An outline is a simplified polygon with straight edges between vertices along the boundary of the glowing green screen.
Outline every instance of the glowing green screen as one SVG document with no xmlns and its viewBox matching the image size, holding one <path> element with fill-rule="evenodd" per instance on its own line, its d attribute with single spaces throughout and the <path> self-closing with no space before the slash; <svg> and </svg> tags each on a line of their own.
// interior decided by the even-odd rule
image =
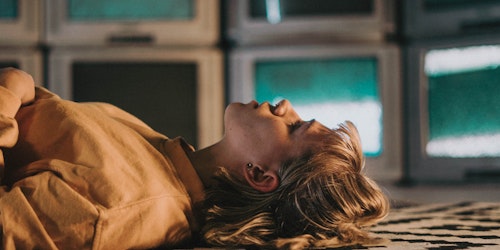
<svg viewBox="0 0 500 250">
<path fill-rule="evenodd" d="M 323 60 L 311 59 L 272 61 L 258 61 L 255 66 L 255 98 L 260 102 L 265 101 L 276 102 L 284 98 L 289 100 L 304 120 L 315 119 L 332 128 L 347 120 L 353 121 L 360 132 L 365 154 L 369 156 L 378 156 L 382 151 L 382 115 L 378 85 L 377 62 L 376 58 L 363 58 L 327 59 Z"/>
<path fill-rule="evenodd" d="M 194 12 L 193 0 L 68 0 L 68 13 L 71 20 L 74 21 L 125 20 L 184 20 L 193 18 Z"/>
<path fill-rule="evenodd" d="M 480 46 L 474 47 L 456 48 L 430 51 L 426 57 L 426 71 L 428 83 L 427 93 L 428 99 L 428 126 L 429 130 L 428 137 L 427 153 L 434 156 L 468 157 L 491 156 L 500 156 L 500 101 L 500 46 Z"/>
</svg>

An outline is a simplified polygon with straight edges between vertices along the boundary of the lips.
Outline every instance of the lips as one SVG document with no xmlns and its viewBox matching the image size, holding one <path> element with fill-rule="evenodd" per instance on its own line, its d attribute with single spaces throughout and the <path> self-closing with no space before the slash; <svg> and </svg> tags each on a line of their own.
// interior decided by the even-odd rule
<svg viewBox="0 0 500 250">
<path fill-rule="evenodd" d="M 285 114 L 288 106 L 284 103 L 288 101 L 285 99 L 284 99 L 282 100 L 273 106 L 271 106 L 271 111 L 274 115 L 281 116 Z"/>
<path fill-rule="evenodd" d="M 249 105 L 255 109 L 259 107 L 259 103 L 257 101 L 253 100 L 248 103 L 248 105 Z"/>
<path fill-rule="evenodd" d="M 276 110 L 282 106 L 285 101 L 286 103 L 286 99 L 284 99 L 273 105 L 272 105 L 268 102 L 264 102 L 260 104 L 257 101 L 253 100 L 246 105 L 249 105 L 255 109 L 260 108 L 258 107 L 266 106 L 266 104 L 269 108 L 270 112 L 276 115 L 275 112 Z M 281 111 L 280 113 L 282 113 Z"/>
<path fill-rule="evenodd" d="M 286 100 L 287 99 L 282 99 L 282 100 L 275 104 L 274 107 L 274 108 L 278 108 L 277 107 L 282 105 Z"/>
</svg>

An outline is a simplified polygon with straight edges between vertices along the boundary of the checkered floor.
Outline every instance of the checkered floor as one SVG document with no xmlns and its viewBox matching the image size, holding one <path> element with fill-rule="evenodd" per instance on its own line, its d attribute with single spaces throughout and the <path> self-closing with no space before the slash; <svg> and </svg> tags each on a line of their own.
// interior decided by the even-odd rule
<svg viewBox="0 0 500 250">
<path fill-rule="evenodd" d="M 366 247 L 362 246 L 349 248 L 350 249 L 402 249 L 406 250 L 417 249 L 500 249 L 500 203 L 474 202 L 463 202 L 459 203 L 455 203 L 420 205 L 393 209 L 389 216 L 382 222 L 370 230 L 379 237 L 390 240 L 385 245 Z"/>
</svg>

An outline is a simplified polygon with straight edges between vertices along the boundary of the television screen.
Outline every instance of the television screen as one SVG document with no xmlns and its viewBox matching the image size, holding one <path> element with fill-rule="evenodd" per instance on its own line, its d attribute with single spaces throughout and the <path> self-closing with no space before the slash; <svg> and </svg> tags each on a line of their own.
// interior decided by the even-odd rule
<svg viewBox="0 0 500 250">
<path fill-rule="evenodd" d="M 283 99 L 288 99 L 302 118 L 306 120 L 315 119 L 331 128 L 336 128 L 339 123 L 349 120 L 355 123 L 360 133 L 364 153 L 380 178 L 393 177 L 399 174 L 396 168 L 401 167 L 400 142 L 401 138 L 400 115 L 400 87 L 398 50 L 391 46 L 339 46 L 296 46 L 283 48 L 269 47 L 240 48 L 231 54 L 230 75 L 230 100 L 244 102 L 254 99 L 260 102 L 267 101 L 275 103 Z"/>
<path fill-rule="evenodd" d="M 421 38 L 451 36 L 483 33 L 488 34 L 494 33 L 500 31 L 499 21 L 500 19 L 500 2 L 496 0 L 406 0 L 403 14 L 404 20 L 404 33 L 411 38 Z"/>
<path fill-rule="evenodd" d="M 5 68 L 10 67 L 19 68 L 19 64 L 17 62 L 13 61 L 0 61 L 0 68 Z"/>
<path fill-rule="evenodd" d="M 496 0 L 424 0 L 424 9 L 426 10 L 433 11 L 446 10 L 459 9 L 475 7 L 482 6 L 480 5 L 486 6 L 492 3 L 498 3 L 498 1 Z"/>
<path fill-rule="evenodd" d="M 460 39 L 420 42 L 411 45 L 408 50 L 406 58 L 408 66 L 407 77 L 408 81 L 409 155 L 409 177 L 418 180 L 466 180 L 472 176 L 484 175 L 492 177 L 494 171 L 500 172 L 500 145 L 498 141 L 500 137 L 500 98 L 500 40 L 490 37 L 468 37 Z"/>
<path fill-rule="evenodd" d="M 94 22 L 119 20 L 124 21 L 164 20 L 188 20 L 194 17 L 194 0 L 150 0 L 146 1 L 136 0 L 88 0 L 84 1 L 78 0 L 68 0 L 68 19 L 74 22 L 94 21 Z"/>
<path fill-rule="evenodd" d="M 377 58 L 369 56 L 359 58 L 297 59 L 259 61 L 255 62 L 255 96 L 258 101 L 270 101 L 275 103 L 284 98 L 291 101 L 298 113 L 306 120 L 315 119 L 332 128 L 337 126 L 341 121 L 350 120 L 357 124 L 363 141 L 364 153 L 370 156 L 377 156 L 381 154 L 383 141 L 381 100 L 378 85 Z"/>
<path fill-rule="evenodd" d="M 112 61 L 102 62 L 81 62 L 75 61 L 72 66 L 73 100 L 81 102 L 97 101 L 111 103 L 135 115 L 157 131 L 162 133 L 172 138 L 182 136 L 193 145 L 197 145 L 197 121 L 196 104 L 197 88 L 197 63 L 155 62 L 116 62 Z"/>
<path fill-rule="evenodd" d="M 302 43 L 314 39 L 313 41 L 363 40 L 376 41 L 382 40 L 386 34 L 394 31 L 394 16 L 393 1 L 367 0 L 339 1 L 328 1 L 314 0 L 310 1 L 292 0 L 237 0 L 228 2 L 228 33 L 230 38 L 239 44 L 268 44 L 280 42 L 294 43 Z"/>
<path fill-rule="evenodd" d="M 430 156 L 467 157 L 500 156 L 500 97 L 500 45 L 481 45 L 475 46 L 456 48 L 436 49 L 427 51 L 425 55 L 425 73 L 428 83 L 428 88 L 427 92 L 429 117 L 428 122 L 429 132 L 426 153 Z"/>
<path fill-rule="evenodd" d="M 18 4 L 17 0 L 2 0 L 4 1 L 0 1 L 0 20 L 15 20 L 18 16 Z"/>
<path fill-rule="evenodd" d="M 35 45 L 39 40 L 40 29 L 44 20 L 40 20 L 40 1 L 9 0 L 2 0 L 0 3 L 0 45 L 15 46 L 20 46 Z"/>
<path fill-rule="evenodd" d="M 43 75 L 42 56 L 40 52 L 35 49 L 31 48 L 15 48 L 9 47 L 7 48 L 0 48 L 0 68 L 11 67 L 21 69 L 31 74 L 34 80 L 37 85 L 43 85 Z"/>
<path fill-rule="evenodd" d="M 57 49 L 50 56 L 50 88 L 64 98 L 82 102 L 94 101 L 111 103 L 138 117 L 155 130 L 172 138 L 183 136 L 189 143 L 198 148 L 207 146 L 217 141 L 222 135 L 222 115 L 224 106 L 223 87 L 221 72 L 222 64 L 219 52 L 215 50 L 204 49 L 180 50 L 174 50 L 155 48 L 120 48 L 110 49 Z"/>
<path fill-rule="evenodd" d="M 146 1 L 134 0 L 88 0 L 84 1 L 72 0 L 54 0 L 46 2 L 47 33 L 46 40 L 49 44 L 60 45 L 103 45 L 113 43 L 124 44 L 190 45 L 212 45 L 217 42 L 219 30 L 219 9 L 218 0 L 150 0 Z"/>
<path fill-rule="evenodd" d="M 250 0 L 250 16 L 255 19 L 266 18 L 270 23 L 275 23 L 279 22 L 283 19 L 291 18 L 304 17 L 315 18 L 313 17 L 328 16 L 355 15 L 370 15 L 373 13 L 374 5 L 373 0 L 334 1 L 311 0 L 307 1 L 295 0 L 287 0 L 283 1 L 277 0 Z"/>
</svg>

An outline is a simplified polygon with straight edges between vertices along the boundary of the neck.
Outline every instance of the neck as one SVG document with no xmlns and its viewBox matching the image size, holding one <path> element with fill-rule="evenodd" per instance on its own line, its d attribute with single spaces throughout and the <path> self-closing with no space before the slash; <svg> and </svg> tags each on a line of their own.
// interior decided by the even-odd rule
<svg viewBox="0 0 500 250">
<path fill-rule="evenodd" d="M 235 171 L 238 171 L 237 165 L 238 163 L 233 159 L 237 158 L 232 153 L 231 147 L 229 147 L 225 141 L 221 139 L 221 141 L 206 148 L 189 153 L 188 156 L 205 187 L 209 187 L 212 186 L 214 181 L 213 178 L 219 167 L 223 167 L 227 169 L 231 173 L 235 174 Z M 237 176 L 241 173 L 237 173 L 236 172 Z"/>
</svg>

